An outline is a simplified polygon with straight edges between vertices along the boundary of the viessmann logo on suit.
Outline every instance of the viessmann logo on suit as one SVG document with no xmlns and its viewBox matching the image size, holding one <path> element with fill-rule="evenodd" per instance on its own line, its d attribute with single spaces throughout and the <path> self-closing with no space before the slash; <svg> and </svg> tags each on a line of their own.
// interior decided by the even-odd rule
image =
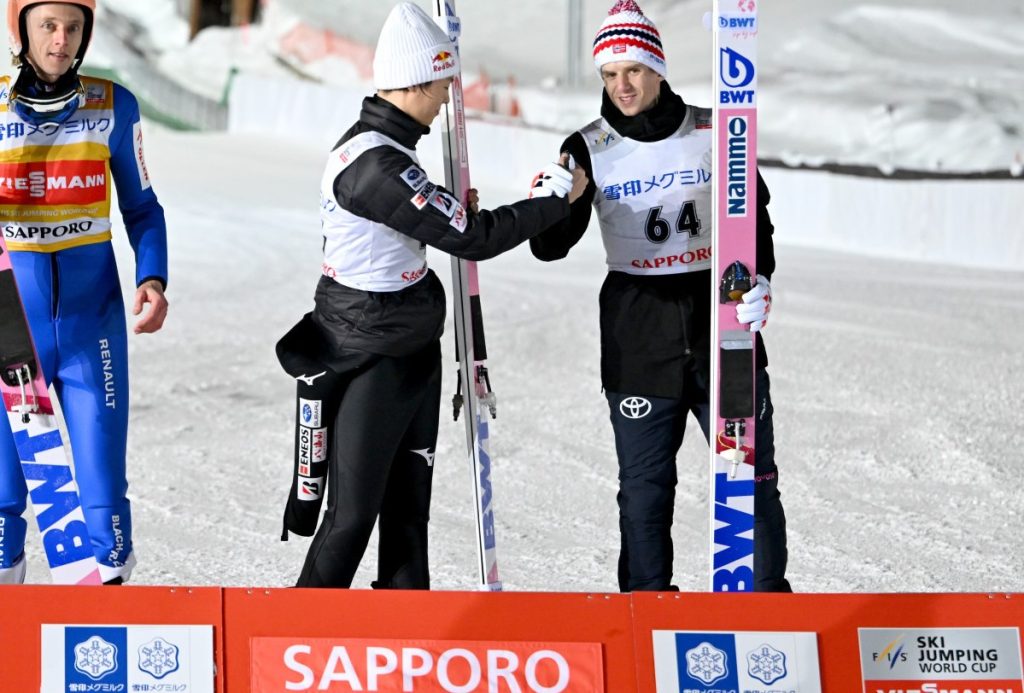
<svg viewBox="0 0 1024 693">
<path fill-rule="evenodd" d="M 491 691 L 519 691 L 523 693 L 604 693 L 602 651 L 600 643 L 406 640 L 303 638 L 257 638 L 251 641 L 251 689 L 253 693 L 279 693 L 283 691 L 326 691 L 330 693 L 366 692 L 469 693 L 487 693 Z"/>
<path fill-rule="evenodd" d="M 105 161 L 72 161 L 29 162 L 0 164 L 0 196 L 6 204 L 84 205 L 104 201 L 107 196 L 107 172 Z"/>
</svg>

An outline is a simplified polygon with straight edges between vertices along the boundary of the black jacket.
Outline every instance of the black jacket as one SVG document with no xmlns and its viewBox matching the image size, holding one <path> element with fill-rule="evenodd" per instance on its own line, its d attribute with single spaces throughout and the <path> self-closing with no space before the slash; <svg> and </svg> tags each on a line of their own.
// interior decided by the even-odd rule
<svg viewBox="0 0 1024 693">
<path fill-rule="evenodd" d="M 602 386 L 609 392 L 675 398 L 682 396 L 686 372 L 694 370 L 705 377 L 710 362 L 711 300 L 711 278 L 708 270 L 670 275 L 642 276 L 610 271 L 601 290 L 600 302 Z M 652 109 L 632 117 L 624 116 L 603 91 L 601 114 L 620 136 L 644 142 L 660 141 L 674 134 L 682 124 L 689 106 L 663 82 L 658 102 Z M 531 251 L 539 260 L 550 261 L 563 258 L 582 237 L 590 222 L 596 187 L 592 178 L 583 196 L 571 205 L 569 218 L 530 240 Z M 758 172 L 757 208 L 757 272 L 770 278 L 775 268 L 772 224 L 767 208 L 770 196 L 766 185 Z M 576 131 L 561 146 L 591 175 L 592 167 L 589 153 L 581 134 Z M 757 366 L 767 366 L 767 356 L 758 334 L 757 343 Z"/>
<path fill-rule="evenodd" d="M 511 249 L 547 228 L 566 220 L 570 208 L 566 199 L 552 197 L 527 200 L 476 214 L 468 213 L 468 225 L 462 233 L 451 224 L 451 216 L 430 205 L 413 205 L 414 192 L 400 176 L 414 163 L 405 152 L 383 145 L 365 152 L 335 179 L 333 187 L 336 199 L 344 209 L 371 221 L 381 223 L 412 238 L 457 257 L 472 260 L 488 259 Z M 442 285 L 431 270 L 423 279 L 400 291 L 375 293 L 349 288 L 327 277 L 321 278 L 316 293 L 313 320 L 320 327 L 335 358 L 351 350 L 398 357 L 414 353 L 441 336 L 445 317 L 445 299 Z M 373 96 L 364 100 L 359 120 L 339 139 L 338 146 L 360 133 L 372 130 L 380 132 L 413 151 L 418 140 L 430 130 L 384 99 Z"/>
</svg>

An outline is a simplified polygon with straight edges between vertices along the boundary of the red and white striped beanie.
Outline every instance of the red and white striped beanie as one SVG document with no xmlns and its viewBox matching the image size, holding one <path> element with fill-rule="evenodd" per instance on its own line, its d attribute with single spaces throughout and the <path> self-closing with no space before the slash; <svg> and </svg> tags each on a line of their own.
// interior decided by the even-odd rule
<svg viewBox="0 0 1024 693">
<path fill-rule="evenodd" d="M 618 0 L 601 26 L 595 38 L 593 52 L 595 65 L 599 72 L 604 65 L 612 62 L 625 61 L 637 62 L 645 65 L 666 79 L 667 71 L 664 54 L 659 32 L 653 22 L 645 16 L 634 0 Z"/>
</svg>

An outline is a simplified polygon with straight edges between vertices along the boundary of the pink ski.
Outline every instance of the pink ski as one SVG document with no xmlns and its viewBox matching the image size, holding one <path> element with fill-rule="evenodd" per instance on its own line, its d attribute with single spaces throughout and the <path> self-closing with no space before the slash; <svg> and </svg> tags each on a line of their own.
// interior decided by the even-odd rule
<svg viewBox="0 0 1024 693">
<path fill-rule="evenodd" d="M 101 584 L 101 579 L 86 526 L 77 487 L 68 455 L 63 445 L 57 420 L 21 301 L 5 241 L 0 234 L 0 391 L 29 492 L 29 499 L 37 519 L 43 545 L 54 583 L 61 584 Z"/>
<path fill-rule="evenodd" d="M 736 319 L 736 302 L 756 282 L 757 100 L 756 48 L 757 30 L 757 0 L 714 0 L 714 110 L 713 183 L 714 225 L 712 247 L 713 263 L 711 437 L 712 469 L 710 499 L 711 591 L 754 591 L 754 451 L 755 431 L 754 404 L 755 347 L 754 334 Z"/>
</svg>

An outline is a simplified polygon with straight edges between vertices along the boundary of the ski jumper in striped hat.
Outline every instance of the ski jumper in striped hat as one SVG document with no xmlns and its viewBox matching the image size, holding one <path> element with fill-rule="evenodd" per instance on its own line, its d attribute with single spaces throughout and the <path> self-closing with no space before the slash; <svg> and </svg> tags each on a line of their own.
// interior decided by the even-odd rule
<svg viewBox="0 0 1024 693">
<path fill-rule="evenodd" d="M 600 292 L 601 382 L 608 404 L 618 461 L 620 548 L 617 578 L 621 591 L 674 590 L 672 529 L 678 479 L 677 458 L 691 413 L 707 438 L 709 429 L 709 377 L 711 317 L 712 111 L 689 105 L 669 87 L 660 32 L 633 0 L 619 0 L 601 25 L 593 44 L 594 61 L 603 83 L 601 117 L 570 135 L 560 147 L 592 179 L 589 187 L 571 207 L 568 221 L 548 229 L 530 241 L 532 254 L 543 262 L 563 259 L 590 228 L 599 227 L 606 253 L 608 272 Z M 754 589 L 758 591 L 791 591 L 785 576 L 788 555 L 785 520 L 774 457 L 773 414 L 764 344 L 757 338 L 756 400 L 759 417 L 756 428 Z M 757 269 L 769 277 L 775 265 L 768 189 L 759 177 L 757 197 Z M 679 461 L 685 479 L 691 480 L 696 461 Z"/>
<path fill-rule="evenodd" d="M 663 78 L 667 78 L 667 69 L 660 35 L 654 23 L 646 17 L 634 0 L 620 0 L 611 9 L 608 16 L 599 28 L 594 43 L 593 54 L 596 68 L 600 72 L 604 65 L 612 62 L 627 61 L 637 62 L 647 66 Z"/>
</svg>

